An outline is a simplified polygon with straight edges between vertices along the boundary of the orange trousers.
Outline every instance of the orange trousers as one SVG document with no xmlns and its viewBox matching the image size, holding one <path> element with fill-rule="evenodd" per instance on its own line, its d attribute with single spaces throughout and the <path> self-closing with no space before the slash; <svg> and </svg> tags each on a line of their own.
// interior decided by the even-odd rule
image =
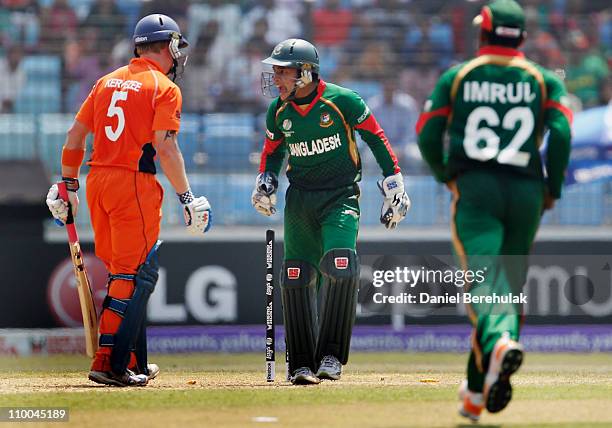
<svg viewBox="0 0 612 428">
<path fill-rule="evenodd" d="M 87 177 L 86 195 L 94 234 L 95 253 L 105 264 L 108 271 L 112 274 L 135 274 L 159 236 L 163 195 L 163 189 L 154 175 L 115 167 L 92 167 Z M 115 334 L 119 328 L 122 318 L 114 312 L 105 308 L 100 316 L 99 327 L 99 334 Z M 130 299 L 134 290 L 134 281 L 117 279 L 110 283 L 107 290 L 108 296 L 120 299 Z M 92 370 L 101 371 L 111 371 L 110 358 L 113 347 L 99 347 L 92 364 Z M 135 367 L 135 356 L 132 354 L 129 367 Z"/>
</svg>

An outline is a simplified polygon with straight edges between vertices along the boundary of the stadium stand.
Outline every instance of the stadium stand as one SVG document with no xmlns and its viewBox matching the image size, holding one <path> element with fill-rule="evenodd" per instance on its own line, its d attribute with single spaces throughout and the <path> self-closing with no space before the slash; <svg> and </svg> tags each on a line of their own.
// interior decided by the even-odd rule
<svg viewBox="0 0 612 428">
<path fill-rule="evenodd" d="M 0 82 L 0 159 L 41 159 L 51 177 L 59 174 L 60 150 L 76 109 L 86 95 L 93 78 L 129 61 L 132 55 L 131 28 L 139 17 L 156 9 L 174 16 L 193 43 L 191 63 L 200 78 L 184 78 L 177 82 L 183 90 L 184 107 L 179 141 L 196 193 L 207 195 L 220 215 L 216 224 L 249 225 L 269 223 L 269 219 L 257 215 L 250 205 L 250 194 L 257 169 L 257 153 L 262 148 L 266 101 L 260 94 L 257 66 L 279 40 L 292 36 L 307 38 L 320 44 L 322 78 L 348 86 L 367 100 L 381 96 L 385 80 L 394 79 L 397 93 L 406 94 L 420 108 L 442 69 L 469 57 L 473 52 L 474 29 L 469 24 L 485 1 L 452 1 L 432 0 L 425 2 L 399 0 L 320 0 L 309 2 L 293 0 L 190 1 L 168 0 L 48 0 L 0 1 L 0 71 L 7 77 Z M 552 69 L 563 69 L 575 112 L 611 102 L 612 90 L 612 7 L 605 0 L 549 1 L 525 1 L 529 36 L 524 48 L 526 55 Z M 449 196 L 445 187 L 433 181 L 415 153 L 407 154 L 413 142 L 392 142 L 402 163 L 413 206 L 405 224 L 413 226 L 447 226 L 448 222 Z M 560 226 L 598 226 L 612 224 L 612 186 L 607 181 L 569 186 L 557 208 L 544 216 L 544 224 Z M 363 226 L 377 225 L 380 199 L 376 184 L 379 170 L 367 147 L 361 146 L 364 174 L 361 203 Z M 180 224 L 182 215 L 174 203 L 164 204 L 164 224 Z M 160 180 L 168 192 L 172 191 L 162 174 Z M 390 106 L 383 103 L 380 111 L 391 111 Z M 87 222 L 82 210 L 78 220 Z M 282 215 L 271 219 L 280 223 Z"/>
</svg>

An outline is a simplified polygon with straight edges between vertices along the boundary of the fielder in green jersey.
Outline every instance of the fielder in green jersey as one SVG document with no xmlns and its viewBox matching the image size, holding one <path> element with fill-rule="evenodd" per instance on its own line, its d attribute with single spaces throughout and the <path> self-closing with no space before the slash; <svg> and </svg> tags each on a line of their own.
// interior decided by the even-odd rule
<svg viewBox="0 0 612 428">
<path fill-rule="evenodd" d="M 528 257 L 543 211 L 552 208 L 556 199 L 560 198 L 564 175 L 569 159 L 572 115 L 563 83 L 554 73 L 528 60 L 517 49 L 525 38 L 523 9 L 513 0 L 497 0 L 482 8 L 474 23 L 480 26 L 480 50 L 475 58 L 451 68 L 441 76 L 417 124 L 418 142 L 422 155 L 439 181 L 445 182 L 453 193 L 452 214 L 452 233 L 454 250 L 463 269 L 487 269 L 486 281 L 472 285 L 468 291 L 474 296 L 519 295 L 526 279 Z M 467 369 L 468 379 L 460 389 L 461 414 L 476 421 L 484 408 L 495 413 L 506 407 L 511 398 L 510 376 L 520 367 L 524 352 L 518 342 L 523 306 L 517 302 L 504 305 L 483 303 L 468 305 L 468 312 L 474 326 L 473 345 Z M 550 131 L 544 171 L 539 150 L 545 130 Z M 443 138 L 448 131 L 449 142 L 445 151 Z"/>
<path fill-rule="evenodd" d="M 278 91 L 279 95 L 271 103 L 267 114 L 265 143 L 261 157 L 260 170 L 252 197 L 253 207 L 264 215 L 274 215 L 279 173 L 285 158 L 288 154 L 287 176 L 290 184 L 286 194 L 284 233 L 284 261 L 281 277 L 281 288 L 291 381 L 295 384 L 317 383 L 322 379 L 340 379 L 342 365 L 347 363 L 356 307 L 359 277 L 359 260 L 355 251 L 360 214 L 358 182 L 361 178 L 361 162 L 355 139 L 355 130 L 369 146 L 382 170 L 384 178 L 378 183 L 384 198 L 380 222 L 392 230 L 405 216 L 411 202 L 404 190 L 403 180 L 397 160 L 383 131 L 360 96 L 355 92 L 319 79 L 319 59 L 316 47 L 301 39 L 290 39 L 280 43 L 263 63 L 272 66 L 273 72 L 263 72 L 262 79 L 264 94 Z M 321 294 L 321 310 L 317 311 L 317 291 Z"/>
</svg>

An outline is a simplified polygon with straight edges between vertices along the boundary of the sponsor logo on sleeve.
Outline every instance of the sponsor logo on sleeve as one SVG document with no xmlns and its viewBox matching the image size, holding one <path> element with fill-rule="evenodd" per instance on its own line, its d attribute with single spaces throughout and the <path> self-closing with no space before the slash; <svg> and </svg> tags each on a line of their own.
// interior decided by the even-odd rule
<svg viewBox="0 0 612 428">
<path fill-rule="evenodd" d="M 367 105 L 366 104 L 365 109 L 361 116 L 357 119 L 357 123 L 360 124 L 367 118 L 370 113 L 370 111 Z"/>
</svg>

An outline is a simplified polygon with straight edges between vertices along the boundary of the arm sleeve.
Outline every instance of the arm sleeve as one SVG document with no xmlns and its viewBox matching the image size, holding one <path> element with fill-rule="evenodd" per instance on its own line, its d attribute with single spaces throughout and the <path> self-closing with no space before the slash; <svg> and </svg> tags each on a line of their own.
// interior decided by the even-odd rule
<svg viewBox="0 0 612 428">
<path fill-rule="evenodd" d="M 451 102 L 450 95 L 452 82 L 456 73 L 455 69 L 451 69 L 442 75 L 436 85 L 431 95 L 425 104 L 424 110 L 419 117 L 416 126 L 417 140 L 420 151 L 423 158 L 429 166 L 438 181 L 443 182 L 448 180 L 446 170 L 444 157 L 443 138 L 446 130 L 448 118 L 451 112 Z"/>
<path fill-rule="evenodd" d="M 90 131 L 94 131 L 94 99 L 97 86 L 99 81 L 93 85 L 93 86 L 90 92 L 85 100 L 82 104 L 75 118 L 79 122 L 86 126 Z"/>
<path fill-rule="evenodd" d="M 152 128 L 153 131 L 161 131 L 166 130 L 175 131 L 179 131 L 180 127 L 180 122 L 182 103 L 182 97 L 180 89 L 175 85 L 171 85 L 161 90 L 155 101 L 155 110 Z"/>
<path fill-rule="evenodd" d="M 343 107 L 349 126 L 355 129 L 366 143 L 372 152 L 385 177 L 393 175 L 400 172 L 397 158 L 383 130 L 362 98 L 356 93 L 351 91 L 347 97 Z"/>
<path fill-rule="evenodd" d="M 286 155 L 286 146 L 284 140 L 284 135 L 278 128 L 276 124 L 276 113 L 280 104 L 280 100 L 275 100 L 270 105 L 266 117 L 266 135 L 263 149 L 261 155 L 259 171 L 260 173 L 267 172 L 273 172 L 277 175 L 279 174 Z"/>
<path fill-rule="evenodd" d="M 569 107 L 569 101 L 566 90 L 563 83 L 557 76 L 550 72 L 545 74 L 547 83 L 548 97 L 545 106 L 544 117 L 545 125 L 550 131 L 546 155 L 547 184 L 549 193 L 552 197 L 557 199 L 561 197 L 561 190 L 569 160 L 571 145 L 571 125 L 573 118 L 573 114 Z"/>
</svg>

